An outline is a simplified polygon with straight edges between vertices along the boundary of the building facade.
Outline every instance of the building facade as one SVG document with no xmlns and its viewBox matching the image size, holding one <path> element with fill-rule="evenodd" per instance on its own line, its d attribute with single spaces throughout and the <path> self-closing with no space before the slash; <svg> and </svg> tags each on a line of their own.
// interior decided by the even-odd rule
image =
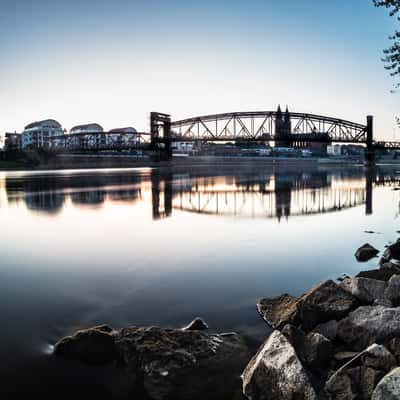
<svg viewBox="0 0 400 400">
<path fill-rule="evenodd" d="M 4 148 L 5 151 L 17 151 L 21 150 L 21 136 L 23 136 L 19 133 L 13 132 L 15 133 L 5 133 L 5 137 Z"/>
<path fill-rule="evenodd" d="M 64 135 L 64 131 L 60 123 L 55 120 L 51 119 L 41 121 L 37 121 L 27 125 L 21 135 L 21 148 L 24 150 L 39 148 L 50 148 L 52 143 L 52 139 L 55 137 Z"/>
</svg>

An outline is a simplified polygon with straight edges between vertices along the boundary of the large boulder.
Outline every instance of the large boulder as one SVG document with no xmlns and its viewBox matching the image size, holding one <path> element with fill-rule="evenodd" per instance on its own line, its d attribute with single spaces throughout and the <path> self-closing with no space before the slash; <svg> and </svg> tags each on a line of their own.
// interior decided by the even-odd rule
<svg viewBox="0 0 400 400">
<path fill-rule="evenodd" d="M 378 384 L 373 392 L 371 400 L 400 400 L 400 367 L 394 369 L 382 378 Z"/>
<path fill-rule="evenodd" d="M 92 328 L 78 331 L 71 336 L 66 337 L 60 340 L 54 347 L 54 354 L 67 359 L 75 359 L 92 365 L 110 363 L 118 358 L 118 355 L 113 334 L 112 328 L 106 325 L 103 325 Z"/>
<path fill-rule="evenodd" d="M 336 320 L 332 320 L 318 325 L 314 328 L 313 332 L 319 333 L 325 337 L 330 340 L 334 340 L 336 338 L 338 322 Z"/>
<path fill-rule="evenodd" d="M 331 320 L 340 320 L 359 305 L 357 299 L 339 286 L 332 280 L 328 280 L 314 287 L 300 297 L 297 302 L 297 306 L 299 318 L 301 325 L 305 331 L 311 330 L 316 326 L 321 323 L 327 322 Z"/>
<path fill-rule="evenodd" d="M 243 392 L 249 399 L 256 400 L 316 400 L 317 398 L 315 391 L 304 368 L 301 363 L 293 347 L 282 333 L 278 331 L 274 331 L 250 361 L 243 373 Z"/>
<path fill-rule="evenodd" d="M 90 329 L 79 332 L 70 338 L 63 339 L 55 346 L 55 355 L 92 363 L 107 362 L 118 360 L 114 367 L 123 369 L 125 381 L 120 383 L 122 387 L 132 386 L 132 391 L 146 394 L 146 399 L 156 400 L 173 399 L 179 400 L 212 398 L 217 399 L 232 396 L 235 389 L 240 388 L 240 374 L 250 358 L 250 354 L 246 345 L 241 337 L 235 333 L 219 334 L 211 334 L 197 330 L 165 329 L 157 327 L 130 327 L 117 331 L 105 332 L 98 329 Z"/>
<path fill-rule="evenodd" d="M 369 244 L 367 243 L 365 244 L 356 250 L 355 255 L 356 258 L 358 262 L 363 262 L 367 261 L 376 256 L 379 252 L 379 250 L 378 250 Z"/>
<path fill-rule="evenodd" d="M 400 336 L 400 308 L 387 308 L 383 306 L 361 306 L 351 313 L 345 318 L 340 321 L 338 325 L 337 336 L 342 341 L 356 350 L 361 350 L 369 345 L 373 343 L 384 343 L 391 338 Z"/>
<path fill-rule="evenodd" d="M 198 317 L 195 318 L 195 319 L 191 321 L 188 325 L 181 329 L 189 331 L 198 330 L 206 330 L 208 329 L 208 325 L 207 324 L 202 318 Z"/>
<path fill-rule="evenodd" d="M 297 315 L 297 308 L 296 306 L 297 298 L 294 297 L 288 294 L 284 294 L 277 297 L 271 298 L 262 299 L 257 302 L 257 307 L 258 311 L 265 321 L 274 329 L 281 329 L 284 325 L 288 324 L 292 324 L 296 323 Z"/>
<path fill-rule="evenodd" d="M 385 298 L 385 290 L 388 284 L 384 281 L 367 278 L 363 278 L 352 278 L 351 291 L 352 295 L 356 297 L 361 303 L 368 304 L 372 304 L 375 300 Z"/>
<path fill-rule="evenodd" d="M 258 310 L 264 319 L 275 329 L 280 329 L 286 324 L 300 325 L 304 331 L 310 331 L 317 325 L 332 320 L 337 320 L 343 318 L 352 310 L 358 306 L 358 300 L 332 280 L 328 280 L 317 285 L 305 293 L 297 299 L 287 294 L 273 298 L 260 300 L 257 305 Z"/>
</svg>

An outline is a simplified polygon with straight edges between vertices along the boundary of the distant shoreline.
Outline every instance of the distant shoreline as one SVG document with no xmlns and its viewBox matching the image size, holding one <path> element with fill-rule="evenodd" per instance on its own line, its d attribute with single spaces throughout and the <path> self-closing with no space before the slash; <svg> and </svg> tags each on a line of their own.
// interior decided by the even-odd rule
<svg viewBox="0 0 400 400">
<path fill-rule="evenodd" d="M 209 164 L 216 165 L 225 165 L 250 162 L 254 164 L 267 165 L 271 166 L 276 165 L 287 165 L 300 164 L 308 166 L 358 166 L 362 165 L 362 160 L 351 160 L 320 158 L 282 157 L 248 157 L 226 156 L 205 156 L 175 157 L 169 161 L 158 161 L 146 156 L 108 155 L 101 155 L 74 154 L 70 155 L 61 155 L 52 160 L 47 163 L 41 163 L 35 166 L 17 161 L 0 161 L 0 170 L 7 171 L 24 170 L 79 169 L 108 168 L 113 168 L 168 167 L 183 166 L 187 165 L 194 166 L 198 165 L 201 166 Z M 396 163 L 387 163 L 393 165 L 400 165 L 400 161 Z"/>
</svg>

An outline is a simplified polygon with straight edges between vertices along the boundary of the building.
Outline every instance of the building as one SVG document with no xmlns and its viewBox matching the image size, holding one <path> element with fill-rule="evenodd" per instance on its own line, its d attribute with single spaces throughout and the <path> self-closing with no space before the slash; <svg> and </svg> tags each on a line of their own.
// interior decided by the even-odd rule
<svg viewBox="0 0 400 400">
<path fill-rule="evenodd" d="M 137 146 L 140 142 L 140 136 L 135 128 L 131 127 L 126 127 L 122 128 L 115 128 L 110 130 L 109 133 L 110 136 L 107 136 L 106 140 L 108 141 L 108 144 L 115 143 L 119 143 L 122 147 L 131 146 Z"/>
<path fill-rule="evenodd" d="M 13 133 L 5 133 L 5 137 L 4 150 L 7 151 L 17 151 L 21 150 L 21 134 L 15 132 Z"/>
<path fill-rule="evenodd" d="M 275 136 L 276 140 L 275 142 L 277 147 L 289 147 L 293 145 L 290 139 L 292 132 L 290 113 L 289 112 L 288 107 L 286 107 L 286 111 L 283 113 L 279 105 L 276 115 L 275 124 Z"/>
<path fill-rule="evenodd" d="M 38 121 L 27 125 L 21 135 L 21 149 L 46 148 L 50 148 L 53 137 L 64 135 L 64 131 L 60 123 L 53 119 L 46 119 L 48 120 Z"/>
<path fill-rule="evenodd" d="M 189 153 L 193 151 L 193 142 L 187 141 L 189 142 L 182 141 L 178 141 L 176 142 L 172 142 L 171 147 L 173 152 L 180 153 Z"/>
<path fill-rule="evenodd" d="M 96 123 L 89 123 L 75 126 L 71 128 L 69 134 L 74 135 L 72 139 L 69 139 L 69 146 L 74 147 L 96 148 L 102 145 L 104 140 L 103 135 L 98 135 L 104 132 L 103 127 Z"/>
<path fill-rule="evenodd" d="M 88 123 L 90 124 L 77 125 L 70 129 L 70 134 L 82 134 L 99 133 L 103 132 L 103 130 L 102 126 L 96 123 Z"/>
<path fill-rule="evenodd" d="M 327 154 L 331 156 L 341 156 L 342 154 L 342 145 L 336 144 L 334 145 L 328 145 L 327 148 Z"/>
</svg>

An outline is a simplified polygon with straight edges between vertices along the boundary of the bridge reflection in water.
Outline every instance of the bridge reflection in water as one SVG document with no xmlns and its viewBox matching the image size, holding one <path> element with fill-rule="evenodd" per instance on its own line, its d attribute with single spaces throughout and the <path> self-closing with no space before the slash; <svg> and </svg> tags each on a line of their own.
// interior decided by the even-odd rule
<svg viewBox="0 0 400 400">
<path fill-rule="evenodd" d="M 152 196 L 153 218 L 157 219 L 170 216 L 174 210 L 203 214 L 243 217 L 274 218 L 279 219 L 294 216 L 318 214 L 338 211 L 358 206 L 365 205 L 365 214 L 373 214 L 372 203 L 373 186 L 390 186 L 399 184 L 399 178 L 393 173 L 380 173 L 366 169 L 357 174 L 335 173 L 316 171 L 302 173 L 286 171 L 276 171 L 272 173 L 256 177 L 244 177 L 240 175 L 229 177 L 205 177 L 192 180 L 175 179 L 173 175 L 165 175 L 161 177 L 155 170 L 152 175 Z"/>
<path fill-rule="evenodd" d="M 279 221 L 291 217 L 327 213 L 364 205 L 366 214 L 372 214 L 372 202 L 373 186 L 392 186 L 400 184 L 400 178 L 392 171 L 361 169 L 329 171 L 313 170 L 301 172 L 294 170 L 273 170 L 260 173 L 253 170 L 239 172 L 233 171 L 217 176 L 212 172 L 179 174 L 155 169 L 148 173 L 140 174 L 130 171 L 122 171 L 110 173 L 93 173 L 64 175 L 50 174 L 16 179 L 6 175 L 5 188 L 8 203 L 23 201 L 29 210 L 56 213 L 61 211 L 67 199 L 69 205 L 81 207 L 99 207 L 108 202 L 118 202 L 134 204 L 138 202 L 151 202 L 152 216 L 154 220 L 171 216 L 175 212 L 186 212 L 211 215 L 258 218 L 275 218 Z"/>
</svg>

